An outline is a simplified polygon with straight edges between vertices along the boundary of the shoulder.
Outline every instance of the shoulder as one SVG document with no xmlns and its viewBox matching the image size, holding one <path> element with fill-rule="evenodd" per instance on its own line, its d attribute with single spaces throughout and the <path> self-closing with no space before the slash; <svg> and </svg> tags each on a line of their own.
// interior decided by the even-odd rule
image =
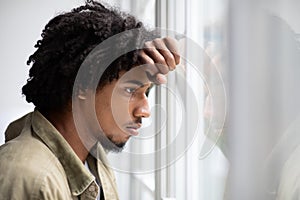
<svg viewBox="0 0 300 200">
<path fill-rule="evenodd" d="M 69 199 L 62 196 L 70 196 L 69 189 L 66 176 L 62 166 L 53 153 L 49 150 L 47 146 L 38 139 L 28 134 L 22 135 L 8 142 L 0 147 L 0 199 L 11 197 L 11 199 L 23 199 L 27 196 L 27 199 Z M 61 198 L 57 197 L 61 196 Z"/>
<path fill-rule="evenodd" d="M 28 113 L 22 117 L 10 123 L 7 128 L 5 132 L 5 142 L 6 142 L 15 138 L 20 135 L 21 132 L 27 120 L 29 120 L 31 118 L 31 114 L 33 113 Z"/>
</svg>

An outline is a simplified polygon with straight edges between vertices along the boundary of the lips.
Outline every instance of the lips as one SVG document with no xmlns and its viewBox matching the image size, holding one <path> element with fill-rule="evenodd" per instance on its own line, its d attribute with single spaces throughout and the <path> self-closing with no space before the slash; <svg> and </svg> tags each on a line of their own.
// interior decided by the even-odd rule
<svg viewBox="0 0 300 200">
<path fill-rule="evenodd" d="M 128 125 L 125 127 L 126 131 L 127 132 L 131 135 L 136 136 L 139 134 L 138 129 L 142 126 L 138 124 L 131 124 L 129 125 Z"/>
</svg>

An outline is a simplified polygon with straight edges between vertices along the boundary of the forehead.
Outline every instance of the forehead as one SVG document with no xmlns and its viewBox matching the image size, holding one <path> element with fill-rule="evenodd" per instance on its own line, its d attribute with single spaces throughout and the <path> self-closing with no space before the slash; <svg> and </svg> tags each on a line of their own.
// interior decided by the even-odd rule
<svg viewBox="0 0 300 200">
<path fill-rule="evenodd" d="M 145 70 L 145 66 L 144 68 L 140 67 L 135 67 L 127 71 L 123 70 L 119 72 L 119 78 L 107 83 L 102 87 L 98 87 L 97 89 L 97 93 L 103 93 L 107 94 L 114 90 L 117 87 L 132 87 L 130 86 L 137 87 L 147 87 L 149 88 L 153 86 L 152 82 L 149 79 Z"/>
<path fill-rule="evenodd" d="M 145 66 L 140 66 L 132 68 L 128 71 L 121 71 L 119 74 L 118 84 L 129 83 L 142 86 L 145 85 L 151 85 L 152 83 L 149 79 L 147 75 L 146 68 Z"/>
</svg>

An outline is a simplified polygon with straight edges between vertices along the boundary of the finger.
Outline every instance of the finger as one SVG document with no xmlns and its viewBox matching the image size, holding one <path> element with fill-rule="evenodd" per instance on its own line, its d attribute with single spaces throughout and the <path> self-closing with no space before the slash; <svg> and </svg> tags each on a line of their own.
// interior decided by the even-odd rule
<svg viewBox="0 0 300 200">
<path fill-rule="evenodd" d="M 159 84 L 166 84 L 167 80 L 166 76 L 162 74 L 156 74 L 156 82 L 154 83 Z"/>
<path fill-rule="evenodd" d="M 143 50 L 145 54 L 140 55 L 146 58 L 148 60 L 152 59 L 153 61 L 156 65 L 160 73 L 165 74 L 167 74 L 169 72 L 169 68 L 164 57 L 163 56 L 156 48 L 150 47 L 152 48 L 144 48 Z M 147 55 L 148 57 L 145 56 Z"/>
<path fill-rule="evenodd" d="M 142 49 L 139 54 L 139 59 L 140 63 L 146 65 L 145 68 L 145 70 L 149 72 L 151 76 L 153 76 L 158 73 L 160 72 L 158 68 L 156 67 L 155 63 L 150 56 L 148 56 Z"/>
<path fill-rule="evenodd" d="M 175 69 L 176 67 L 176 62 L 174 57 L 172 53 L 168 48 L 164 42 L 164 40 L 160 38 L 155 39 L 155 40 L 145 43 L 145 48 L 146 46 L 145 52 L 149 54 L 155 62 L 155 63 L 162 64 L 159 66 L 158 67 L 162 74 L 166 74 L 167 73 L 171 70 L 171 71 Z"/>
<path fill-rule="evenodd" d="M 158 65 L 159 65 L 161 64 L 157 64 L 153 65 L 147 65 L 147 67 L 145 69 L 146 74 L 149 80 L 154 83 L 159 84 L 164 84 L 166 81 L 166 76 L 163 74 L 157 71 Z M 152 73 L 155 72 L 157 73 Z"/>
<path fill-rule="evenodd" d="M 172 54 L 174 58 L 176 64 L 177 66 L 180 62 L 180 58 L 179 45 L 178 41 L 173 38 L 169 37 L 166 37 L 162 40 L 164 40 L 164 42 L 169 50 Z"/>
<path fill-rule="evenodd" d="M 155 84 L 161 85 L 159 84 L 165 84 L 167 81 L 167 79 L 165 75 L 159 73 L 153 74 L 147 70 L 145 70 L 146 75 L 149 81 Z"/>
<path fill-rule="evenodd" d="M 167 63 L 168 66 L 171 71 L 175 69 L 176 68 L 176 64 L 175 59 L 172 53 L 168 48 L 164 42 L 164 40 L 160 39 L 155 39 L 153 42 L 156 49 L 161 53 L 164 58 L 166 63 Z"/>
<path fill-rule="evenodd" d="M 143 64 L 147 64 L 154 65 L 155 63 L 153 59 L 148 55 L 146 53 L 144 50 L 140 50 L 138 56 L 138 58 L 142 65 Z"/>
</svg>

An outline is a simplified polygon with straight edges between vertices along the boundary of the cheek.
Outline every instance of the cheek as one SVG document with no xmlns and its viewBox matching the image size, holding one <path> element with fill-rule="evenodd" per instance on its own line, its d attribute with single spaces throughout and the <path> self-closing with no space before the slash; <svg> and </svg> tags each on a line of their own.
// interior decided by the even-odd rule
<svg viewBox="0 0 300 200">
<path fill-rule="evenodd" d="M 132 102 L 129 97 L 117 97 L 112 100 L 111 105 L 112 113 L 115 119 L 117 120 L 121 120 L 125 118 L 130 118 L 131 115 L 132 105 L 131 101 Z"/>
<path fill-rule="evenodd" d="M 98 123 L 100 124 L 101 128 L 105 130 L 106 128 L 105 126 L 110 123 L 111 120 L 110 111 L 109 109 L 102 107 L 104 108 L 98 108 L 96 112 L 97 114 Z"/>
<path fill-rule="evenodd" d="M 122 130 L 122 126 L 130 121 L 130 116 L 128 110 L 128 102 L 122 101 L 120 101 L 120 99 L 110 103 L 108 102 L 103 103 L 97 107 L 97 110 L 96 110 L 98 121 L 102 129 L 105 133 L 106 134 L 112 133 L 119 130 Z"/>
<path fill-rule="evenodd" d="M 112 116 L 111 112 L 112 114 L 111 108 L 110 101 L 104 100 L 101 101 L 100 97 L 98 100 L 96 98 L 95 107 L 96 113 L 98 121 L 102 129 L 104 129 L 105 125 L 109 124 L 110 123 Z"/>
</svg>

